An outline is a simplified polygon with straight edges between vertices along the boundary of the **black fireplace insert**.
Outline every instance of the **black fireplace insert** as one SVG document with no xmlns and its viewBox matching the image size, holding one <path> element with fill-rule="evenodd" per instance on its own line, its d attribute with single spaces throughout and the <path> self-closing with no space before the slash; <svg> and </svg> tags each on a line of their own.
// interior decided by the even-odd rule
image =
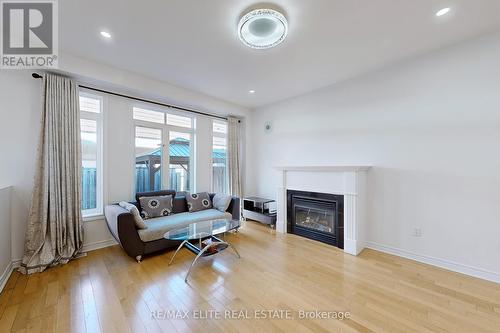
<svg viewBox="0 0 500 333">
<path fill-rule="evenodd" d="M 344 200 L 343 195 L 339 195 L 291 190 L 287 190 L 287 232 L 336 246 L 337 247 L 343 249 L 343 212 Z"/>
</svg>

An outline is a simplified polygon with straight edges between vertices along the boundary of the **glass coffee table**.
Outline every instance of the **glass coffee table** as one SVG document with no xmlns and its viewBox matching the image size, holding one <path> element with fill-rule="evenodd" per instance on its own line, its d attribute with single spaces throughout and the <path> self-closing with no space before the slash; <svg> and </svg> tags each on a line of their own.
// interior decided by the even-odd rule
<svg viewBox="0 0 500 333">
<path fill-rule="evenodd" d="M 240 220 L 231 220 L 217 219 L 215 220 L 211 220 L 196 222 L 181 228 L 172 230 L 164 234 L 164 238 L 168 240 L 177 240 L 182 241 L 170 260 L 169 264 L 170 266 L 174 258 L 181 248 L 185 247 L 196 255 L 190 266 L 185 278 L 185 282 L 186 282 L 194 265 L 200 257 L 205 257 L 220 253 L 230 246 L 233 249 L 238 258 L 241 258 L 235 247 L 229 243 L 215 236 L 233 230 L 237 230 L 240 226 Z M 204 245 L 207 239 L 211 241 L 208 245 Z M 196 242 L 192 243 L 193 240 L 198 240 L 198 244 L 195 246 Z"/>
</svg>

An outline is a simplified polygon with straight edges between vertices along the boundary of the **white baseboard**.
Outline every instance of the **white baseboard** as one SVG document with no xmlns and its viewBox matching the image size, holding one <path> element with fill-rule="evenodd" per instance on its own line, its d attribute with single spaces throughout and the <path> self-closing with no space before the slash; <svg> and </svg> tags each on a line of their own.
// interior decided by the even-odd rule
<svg viewBox="0 0 500 333">
<path fill-rule="evenodd" d="M 99 241 L 91 243 L 84 244 L 82 250 L 84 252 L 88 252 L 99 249 L 111 246 L 118 244 L 114 239 L 109 239 L 107 240 Z"/>
<path fill-rule="evenodd" d="M 14 260 L 9 263 L 9 264 L 5 269 L 3 273 L 1 274 L 0 279 L 0 292 L 2 292 L 13 271 L 20 266 L 21 262 L 21 260 Z"/>
<path fill-rule="evenodd" d="M 11 274 L 13 270 L 13 262 L 10 262 L 7 266 L 4 271 L 0 277 L 0 292 L 2 291 L 11 275 Z"/>
<path fill-rule="evenodd" d="M 479 268 L 447 260 L 419 254 L 373 242 L 366 242 L 366 247 L 371 249 L 405 258 L 449 270 L 471 276 L 490 281 L 500 283 L 500 273 L 494 272 Z"/>
</svg>

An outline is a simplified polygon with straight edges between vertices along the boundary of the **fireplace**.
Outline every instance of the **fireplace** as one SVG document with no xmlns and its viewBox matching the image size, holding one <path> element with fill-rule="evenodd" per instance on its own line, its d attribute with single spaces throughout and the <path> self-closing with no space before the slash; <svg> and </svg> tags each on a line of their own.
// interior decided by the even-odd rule
<svg viewBox="0 0 500 333">
<path fill-rule="evenodd" d="M 291 190 L 287 190 L 287 232 L 318 241 L 333 245 L 339 248 L 343 249 L 344 245 L 343 238 L 343 222 L 344 196 L 331 194 Z"/>
</svg>

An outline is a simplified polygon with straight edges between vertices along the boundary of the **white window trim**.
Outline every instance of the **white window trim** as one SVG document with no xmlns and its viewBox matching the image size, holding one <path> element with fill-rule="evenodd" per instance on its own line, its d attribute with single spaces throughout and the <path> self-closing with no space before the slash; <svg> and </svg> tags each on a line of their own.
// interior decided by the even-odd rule
<svg viewBox="0 0 500 333">
<path fill-rule="evenodd" d="M 104 171 L 103 155 L 104 139 L 103 127 L 104 119 L 104 97 L 101 95 L 95 94 L 80 90 L 79 95 L 100 100 L 100 113 L 94 113 L 80 110 L 80 119 L 95 120 L 97 125 L 96 131 L 97 143 L 97 153 L 96 176 L 96 208 L 92 209 L 82 210 L 82 217 L 85 222 L 101 219 L 103 217 L 104 199 L 104 183 L 103 179 Z"/>
</svg>

